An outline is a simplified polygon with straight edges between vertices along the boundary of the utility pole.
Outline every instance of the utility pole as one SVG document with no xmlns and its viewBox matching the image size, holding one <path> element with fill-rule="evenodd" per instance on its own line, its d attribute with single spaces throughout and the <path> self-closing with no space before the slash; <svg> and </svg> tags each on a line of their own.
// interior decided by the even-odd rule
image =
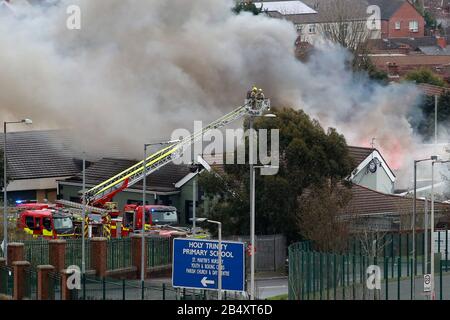
<svg viewBox="0 0 450 320">
<path fill-rule="evenodd" d="M 85 173 L 86 169 L 86 156 L 84 152 L 83 155 L 83 162 L 82 193 L 82 206 L 83 204 L 82 213 L 82 226 L 81 230 L 82 234 L 82 273 L 84 276 L 85 272 L 85 227 L 86 207 L 86 188 L 85 181 L 86 177 Z"/>
</svg>

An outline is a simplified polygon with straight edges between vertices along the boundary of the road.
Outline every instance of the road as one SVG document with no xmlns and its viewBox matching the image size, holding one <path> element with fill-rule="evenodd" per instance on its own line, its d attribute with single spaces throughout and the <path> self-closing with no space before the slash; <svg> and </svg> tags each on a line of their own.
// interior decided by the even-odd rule
<svg viewBox="0 0 450 320">
<path fill-rule="evenodd" d="M 287 277 L 273 277 L 275 278 L 261 279 L 255 279 L 255 283 L 257 295 L 259 299 L 264 299 L 275 296 L 286 294 L 288 293 L 288 281 Z"/>
</svg>

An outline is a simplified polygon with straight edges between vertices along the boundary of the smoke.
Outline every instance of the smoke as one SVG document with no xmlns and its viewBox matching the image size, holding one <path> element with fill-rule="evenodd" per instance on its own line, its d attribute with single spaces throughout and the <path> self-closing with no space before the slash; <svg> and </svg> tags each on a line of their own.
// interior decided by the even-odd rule
<svg viewBox="0 0 450 320">
<path fill-rule="evenodd" d="M 297 36 L 294 26 L 286 21 L 248 14 L 234 15 L 231 11 L 233 0 L 212 1 L 208 0 L 64 0 L 56 6 L 27 8 L 16 18 L 4 14 L 0 19 L 0 121 L 10 117 L 31 117 L 35 128 L 73 128 L 80 148 L 106 150 L 118 146 L 132 156 L 139 157 L 143 143 L 168 138 L 173 130 L 180 127 L 192 129 L 193 120 L 211 121 L 240 105 L 247 89 L 254 84 L 262 87 L 274 105 L 302 108 L 325 127 L 332 126 L 344 134 L 349 144 L 367 146 L 376 137 L 376 145 L 394 168 L 402 167 L 420 139 L 414 136 L 407 117 L 411 107 L 417 103 L 419 94 L 412 85 L 396 84 L 385 87 L 369 81 L 366 76 L 351 73 L 345 66 L 350 57 L 347 50 L 326 42 L 318 44 L 316 53 L 307 64 L 299 61 L 294 57 L 294 43 Z M 81 30 L 67 30 L 66 25 L 66 7 L 73 4 L 81 7 Z"/>
</svg>

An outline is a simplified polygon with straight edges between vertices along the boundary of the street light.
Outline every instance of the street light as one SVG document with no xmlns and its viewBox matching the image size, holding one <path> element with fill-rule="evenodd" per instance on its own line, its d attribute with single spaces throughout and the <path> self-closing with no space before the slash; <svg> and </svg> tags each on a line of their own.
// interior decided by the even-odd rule
<svg viewBox="0 0 450 320">
<path fill-rule="evenodd" d="M 200 223 L 205 222 L 206 222 L 218 225 L 218 300 L 222 300 L 222 223 L 218 221 L 210 220 L 206 218 L 197 218 L 192 220 Z"/>
<path fill-rule="evenodd" d="M 434 164 L 437 163 L 450 163 L 450 160 L 433 160 L 432 165 L 432 175 L 431 196 L 431 223 L 430 221 L 431 227 L 431 247 L 430 251 L 431 255 L 431 298 L 433 301 L 435 298 L 435 292 L 434 261 L 434 242 L 435 242 L 433 238 L 434 234 Z"/>
<path fill-rule="evenodd" d="M 147 165 L 147 148 L 151 146 L 160 145 L 170 145 L 182 141 L 180 140 L 171 140 L 169 141 L 152 143 L 144 144 L 144 148 L 143 171 L 143 184 L 142 195 L 143 199 L 142 208 L 142 216 L 141 221 L 142 225 L 141 230 L 142 234 L 141 251 L 141 281 L 143 286 L 145 279 L 145 272 L 144 268 L 145 264 L 144 258 L 145 252 L 145 214 L 146 208 L 145 210 L 146 202 L 146 187 Z"/>
<path fill-rule="evenodd" d="M 255 259 L 254 255 L 255 251 L 255 169 L 275 169 L 279 167 L 267 165 L 261 166 L 255 166 L 251 165 L 251 204 L 250 202 L 251 212 L 250 227 L 251 231 L 250 236 L 251 247 L 250 254 L 251 254 L 250 259 L 250 299 L 255 301 Z"/>
<path fill-rule="evenodd" d="M 254 284 L 255 262 L 254 254 L 255 238 L 255 199 L 254 172 L 253 145 L 254 141 L 253 130 L 253 126 L 254 118 L 257 117 L 276 118 L 277 116 L 271 113 L 263 114 L 262 115 L 250 113 L 249 120 L 249 156 L 250 178 L 250 230 L 251 246 L 252 246 L 251 250 L 250 265 L 251 263 L 250 280 L 250 296 L 251 300 L 254 300 L 254 290 L 255 286 Z M 268 108 L 270 111 L 270 106 Z"/>
<path fill-rule="evenodd" d="M 412 231 L 412 254 L 413 264 L 412 271 L 413 277 L 414 279 L 416 273 L 415 252 L 415 241 L 416 219 L 416 203 L 417 181 L 417 164 L 421 162 L 428 161 L 433 161 L 437 160 L 437 156 L 432 156 L 429 158 L 417 160 L 414 160 L 414 181 L 413 208 L 413 212 L 411 225 Z M 415 281 L 414 280 L 412 284 L 413 300 L 415 297 Z"/>
<path fill-rule="evenodd" d="M 3 182 L 4 200 L 3 198 L 4 206 L 4 219 L 3 223 L 4 233 L 3 248 L 4 258 L 7 259 L 7 241 L 8 243 L 7 236 L 7 209 L 8 211 L 7 198 L 7 124 L 16 124 L 23 123 L 28 125 L 32 124 L 32 120 L 27 118 L 26 118 L 19 121 L 4 122 L 4 159 L 3 158 L 4 164 L 4 173 Z"/>
</svg>

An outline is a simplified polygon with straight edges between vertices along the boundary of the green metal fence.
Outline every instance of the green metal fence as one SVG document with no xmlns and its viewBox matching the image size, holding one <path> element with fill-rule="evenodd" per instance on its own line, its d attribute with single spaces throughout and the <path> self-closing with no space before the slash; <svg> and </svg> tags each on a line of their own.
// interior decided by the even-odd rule
<svg viewBox="0 0 450 320">
<path fill-rule="evenodd" d="M 125 238 L 123 239 L 112 239 L 108 241 L 107 252 L 107 266 L 108 270 L 115 270 L 115 269 L 131 267 L 132 263 L 131 256 L 131 238 Z"/>
<path fill-rule="evenodd" d="M 0 266 L 0 294 L 3 295 L 9 296 L 13 296 L 14 286 L 14 280 L 13 270 L 11 267 L 5 266 Z"/>
<path fill-rule="evenodd" d="M 54 271 L 49 273 L 48 286 L 49 301 L 50 300 L 61 300 L 61 277 L 59 272 Z"/>
<path fill-rule="evenodd" d="M 81 267 L 82 263 L 82 239 L 66 239 L 65 259 L 66 267 L 74 265 Z M 85 266 L 86 270 L 89 270 L 91 266 L 90 242 L 89 239 L 85 239 Z"/>
<path fill-rule="evenodd" d="M 23 241 L 24 245 L 24 257 L 26 261 L 30 262 L 32 266 L 43 265 L 47 265 L 49 262 L 49 250 L 48 241 L 44 239 L 38 239 L 34 240 L 29 240 Z"/>
<path fill-rule="evenodd" d="M 426 299 L 427 297 L 424 293 L 423 275 L 430 272 L 430 257 L 428 257 L 428 269 L 425 263 L 425 242 L 430 253 L 431 236 L 425 241 L 424 232 L 418 232 L 415 238 L 416 242 L 415 260 L 412 255 L 412 238 L 410 234 L 386 234 L 378 239 L 374 250 L 369 250 L 357 239 L 350 241 L 342 254 L 314 251 L 312 242 L 303 242 L 292 244 L 289 248 L 289 298 L 305 300 L 314 299 L 325 300 L 338 299 L 342 300 L 355 299 L 359 300 L 370 299 Z M 435 240 L 436 245 L 435 264 L 435 286 L 437 299 L 450 299 L 450 278 L 448 258 L 448 233 L 445 229 L 444 232 L 440 232 Z M 379 267 L 381 278 L 381 288 L 373 290 L 368 288 L 367 283 L 369 276 L 367 268 L 371 265 Z"/>
<path fill-rule="evenodd" d="M 177 300 L 178 295 L 177 294 L 176 289 L 169 287 L 164 283 L 160 285 L 152 285 L 146 284 L 142 285 L 141 281 L 137 280 L 122 280 L 107 278 L 100 278 L 86 275 L 82 277 L 82 282 L 81 287 L 76 294 L 77 299 L 82 300 Z"/>
<path fill-rule="evenodd" d="M 161 266 L 166 265 L 171 263 L 171 249 L 170 243 L 171 239 L 169 238 L 150 237 L 146 239 L 147 243 L 147 263 L 149 267 Z"/>
<path fill-rule="evenodd" d="M 34 268 L 30 267 L 25 269 L 25 282 L 24 280 L 25 286 L 25 290 L 24 299 L 35 300 L 37 300 L 37 272 Z"/>
<path fill-rule="evenodd" d="M 107 241 L 107 266 L 108 270 L 113 270 L 130 267 L 132 266 L 131 243 L 131 238 L 124 238 L 120 239 L 111 239 Z M 147 246 L 147 262 L 149 267 L 155 267 L 170 264 L 171 260 L 170 244 L 171 238 L 149 237 L 146 238 Z M 30 262 L 33 267 L 40 265 L 45 265 L 49 264 L 49 247 L 48 240 L 42 239 L 24 241 L 25 260 Z M 67 239 L 65 254 L 66 267 L 73 265 L 81 267 L 82 257 L 82 239 Z M 89 270 L 91 266 L 90 239 L 85 239 L 85 257 L 86 269 Z"/>
</svg>

